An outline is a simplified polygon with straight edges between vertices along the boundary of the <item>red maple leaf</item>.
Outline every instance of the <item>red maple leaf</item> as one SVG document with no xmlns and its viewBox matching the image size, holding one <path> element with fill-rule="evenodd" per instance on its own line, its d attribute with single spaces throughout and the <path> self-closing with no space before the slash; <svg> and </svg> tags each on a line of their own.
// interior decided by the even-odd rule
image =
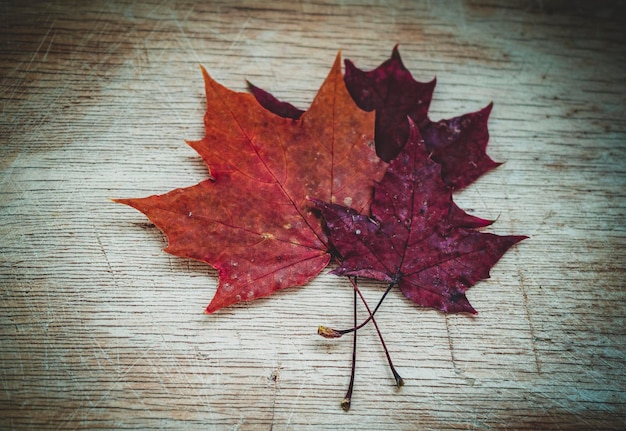
<svg viewBox="0 0 626 431">
<path fill-rule="evenodd" d="M 465 291 L 478 281 L 489 277 L 489 270 L 511 246 L 527 237 L 524 236 L 500 236 L 471 229 L 457 217 L 459 209 L 452 201 L 452 190 L 441 179 L 440 166 L 431 160 L 417 126 L 409 119 L 410 135 L 402 152 L 391 162 L 383 179 L 375 185 L 371 216 L 362 215 L 350 208 L 318 200 L 314 201 L 326 223 L 332 243 L 342 258 L 341 266 L 332 272 L 338 275 L 359 276 L 387 282 L 391 286 L 397 285 L 405 296 L 422 306 L 432 307 L 445 312 L 476 312 L 465 296 Z"/>
<path fill-rule="evenodd" d="M 250 94 L 236 93 L 220 85 L 203 69 L 206 91 L 205 137 L 201 141 L 188 142 L 202 157 L 209 168 L 212 178 L 191 187 L 174 190 L 166 194 L 134 199 L 119 199 L 115 201 L 131 206 L 144 213 L 167 236 L 168 244 L 165 251 L 178 256 L 204 261 L 219 271 L 219 283 L 214 297 L 205 312 L 210 313 L 237 302 L 267 296 L 280 289 L 306 284 L 328 264 L 330 258 L 328 240 L 320 221 L 311 211 L 309 198 L 344 203 L 359 212 L 368 211 L 371 200 L 373 182 L 383 176 L 386 165 L 376 156 L 373 143 L 374 116 L 359 109 L 348 94 L 342 76 L 339 54 L 332 69 L 308 111 L 297 121 L 280 117 L 264 109 Z"/>
</svg>

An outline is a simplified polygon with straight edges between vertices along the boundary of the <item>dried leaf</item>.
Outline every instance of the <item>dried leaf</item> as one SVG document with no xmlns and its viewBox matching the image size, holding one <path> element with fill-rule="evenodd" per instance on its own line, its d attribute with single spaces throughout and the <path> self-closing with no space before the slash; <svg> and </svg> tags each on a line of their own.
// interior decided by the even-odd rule
<svg viewBox="0 0 626 431">
<path fill-rule="evenodd" d="M 167 236 L 168 245 L 165 251 L 178 256 L 204 261 L 219 270 L 219 282 L 216 294 L 206 310 L 210 313 L 240 301 L 267 296 L 280 289 L 305 284 L 317 275 L 329 262 L 328 239 L 318 218 L 312 213 L 308 199 L 316 198 L 351 206 L 358 212 L 368 211 L 371 200 L 373 182 L 382 176 L 387 165 L 376 157 L 373 142 L 374 118 L 357 107 L 346 90 L 341 72 L 340 59 L 338 55 L 332 69 L 308 111 L 298 121 L 279 117 L 262 108 L 251 95 L 233 92 L 214 81 L 203 68 L 208 106 L 205 116 L 205 136 L 202 140 L 189 143 L 202 157 L 209 168 L 212 178 L 193 186 L 145 198 L 116 200 L 142 211 Z"/>
<path fill-rule="evenodd" d="M 445 312 L 475 312 L 464 292 L 478 281 L 489 277 L 489 270 L 512 245 L 527 237 L 521 236 L 500 236 L 471 229 L 457 218 L 457 208 L 452 199 L 452 191 L 441 179 L 440 166 L 431 160 L 416 125 L 410 121 L 410 137 L 402 152 L 390 164 L 384 178 L 375 186 L 371 217 L 337 204 L 315 201 L 326 223 L 332 244 L 342 257 L 342 265 L 333 272 L 338 275 L 366 277 L 398 285 L 405 296 L 422 306 L 432 307 Z"/>
<path fill-rule="evenodd" d="M 419 125 L 426 119 L 436 80 L 426 83 L 422 83 L 415 80 L 402 61 L 396 44 L 393 50 L 391 57 L 375 69 L 367 72 L 360 70 L 349 60 L 345 59 L 345 80 L 348 90 L 359 107 L 367 111 L 376 111 L 376 128 L 375 135 L 377 154 L 384 160 L 388 162 L 396 157 L 408 139 L 409 131 L 407 116 Z"/>
</svg>

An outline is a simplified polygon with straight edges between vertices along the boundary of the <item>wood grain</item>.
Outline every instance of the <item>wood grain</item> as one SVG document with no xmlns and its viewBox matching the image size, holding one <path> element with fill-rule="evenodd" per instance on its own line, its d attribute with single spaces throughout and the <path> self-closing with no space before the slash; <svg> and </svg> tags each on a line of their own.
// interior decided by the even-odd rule
<svg viewBox="0 0 626 431">
<path fill-rule="evenodd" d="M 624 429 L 626 425 L 626 314 L 624 280 L 626 273 L 626 60 L 620 7 L 613 2 L 505 1 L 383 2 L 376 1 L 166 2 L 4 2 L 0 25 L 0 429 L 113 429 L 134 428 L 266 430 L 563 429 Z M 529 234 L 531 238 L 515 247 L 468 296 L 479 313 L 475 318 L 419 309 L 397 294 L 386 299 L 378 320 L 406 387 L 396 390 L 374 331 L 366 328 L 359 338 L 356 387 L 352 409 L 346 415 L 339 407 L 349 376 L 350 340 L 325 340 L 314 334 L 318 324 L 350 325 L 351 291 L 347 283 L 325 272 L 310 285 L 207 316 L 202 313 L 216 286 L 216 273 L 205 265 L 163 254 L 164 238 L 142 215 L 107 198 L 144 196 L 194 184 L 208 175 L 200 159 L 183 141 L 201 137 L 204 102 L 200 63 L 220 82 L 241 91 L 246 79 L 305 109 L 324 78 L 338 49 L 362 68 L 373 68 L 386 58 L 397 42 L 406 65 L 418 80 L 438 79 L 430 115 L 437 120 L 477 110 L 493 100 L 495 105 L 490 121 L 490 156 L 506 163 L 455 198 L 461 207 L 498 220 L 489 230 L 503 234 Z M 365 294 L 374 303 L 383 287 L 366 283 Z"/>
</svg>

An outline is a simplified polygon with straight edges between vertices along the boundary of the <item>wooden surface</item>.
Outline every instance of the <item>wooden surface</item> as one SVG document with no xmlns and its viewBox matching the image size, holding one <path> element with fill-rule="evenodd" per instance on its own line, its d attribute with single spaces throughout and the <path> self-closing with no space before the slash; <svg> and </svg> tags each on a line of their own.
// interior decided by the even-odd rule
<svg viewBox="0 0 626 431">
<path fill-rule="evenodd" d="M 155 1 L 142 4 L 130 1 L 98 2 L 2 2 L 0 34 L 0 429 L 142 428 L 239 430 L 592 429 L 626 428 L 625 327 L 626 55 L 618 2 L 517 1 L 333 2 L 318 1 L 196 2 Z M 418 80 L 439 79 L 430 114 L 434 120 L 474 111 L 493 101 L 489 154 L 505 164 L 456 197 L 461 206 L 479 216 L 498 219 L 489 230 L 504 234 L 527 234 L 532 237 L 508 252 L 492 271 L 492 278 L 469 290 L 469 299 L 479 312 L 478 316 L 449 315 L 418 308 L 393 291 L 377 317 L 406 386 L 397 391 L 373 329 L 360 332 L 354 407 L 346 414 L 338 406 L 348 383 L 351 340 L 325 340 L 316 335 L 317 324 L 345 326 L 351 323 L 351 292 L 348 283 L 325 272 L 310 285 L 209 315 L 202 314 L 216 287 L 216 273 L 205 265 L 165 254 L 164 237 L 138 212 L 107 200 L 112 197 L 138 197 L 195 184 L 208 176 L 202 161 L 183 140 L 201 138 L 204 100 L 200 63 L 222 84 L 243 92 L 246 78 L 303 108 L 309 105 L 339 49 L 362 68 L 371 69 L 387 58 L 397 42 L 406 65 Z M 372 304 L 382 292 L 382 285 L 368 284 L 362 287 Z"/>
</svg>

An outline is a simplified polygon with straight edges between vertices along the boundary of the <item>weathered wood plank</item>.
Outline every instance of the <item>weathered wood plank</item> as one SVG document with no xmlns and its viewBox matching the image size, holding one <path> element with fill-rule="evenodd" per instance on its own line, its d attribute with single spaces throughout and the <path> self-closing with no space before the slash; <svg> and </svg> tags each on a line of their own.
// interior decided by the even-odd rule
<svg viewBox="0 0 626 431">
<path fill-rule="evenodd" d="M 0 95 L 0 428 L 402 429 L 623 429 L 626 424 L 626 347 L 624 278 L 626 271 L 626 116 L 625 39 L 616 5 L 600 1 L 591 8 L 580 2 L 353 2 L 144 2 L 117 1 L 104 3 L 9 2 L 1 18 Z M 479 316 L 449 316 L 415 307 L 399 295 L 390 295 L 377 318 L 406 386 L 396 390 L 374 331 L 361 331 L 354 406 L 347 415 L 338 408 L 349 376 L 350 340 L 322 340 L 315 333 L 318 324 L 350 325 L 351 292 L 346 282 L 324 273 L 310 285 L 206 316 L 201 312 L 215 291 L 216 275 L 208 266 L 163 254 L 164 238 L 141 214 L 107 200 L 111 197 L 142 196 L 194 184 L 206 177 L 206 167 L 183 140 L 202 137 L 203 89 L 198 64 L 203 64 L 219 82 L 243 91 L 246 78 L 303 108 L 311 101 L 339 49 L 364 69 L 380 64 L 398 41 L 406 65 L 419 80 L 439 79 L 430 113 L 434 119 L 456 116 L 496 103 L 490 120 L 490 155 L 505 164 L 456 197 L 460 205 L 478 215 L 498 219 L 491 231 L 504 234 L 529 234 L 532 238 L 510 251 L 492 271 L 492 277 L 468 292 Z M 364 284 L 364 293 L 373 303 L 383 290 L 377 284 Z"/>
</svg>

